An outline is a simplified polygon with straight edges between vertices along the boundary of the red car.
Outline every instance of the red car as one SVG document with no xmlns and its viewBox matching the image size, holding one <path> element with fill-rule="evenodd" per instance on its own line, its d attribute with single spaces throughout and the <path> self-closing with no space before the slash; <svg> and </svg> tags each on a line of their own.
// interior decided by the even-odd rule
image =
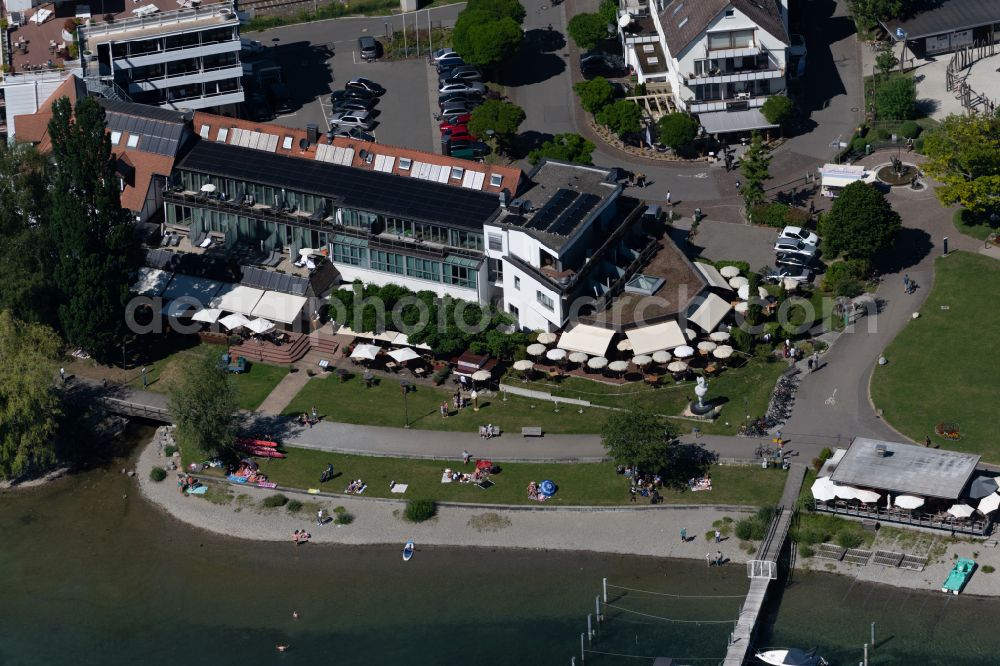
<svg viewBox="0 0 1000 666">
<path fill-rule="evenodd" d="M 441 132 L 451 131 L 453 127 L 458 126 L 465 128 L 466 125 L 471 118 L 471 114 L 462 114 L 464 115 L 453 116 L 441 121 L 439 128 L 440 127 Z"/>
<path fill-rule="evenodd" d="M 441 130 L 442 136 L 463 134 L 468 134 L 468 130 L 467 125 L 463 124 L 457 124 L 455 125 L 451 125 Z"/>
<path fill-rule="evenodd" d="M 452 142 L 473 142 L 477 141 L 476 137 L 470 134 L 466 131 L 462 131 L 461 133 L 444 133 L 442 136 Z"/>
</svg>

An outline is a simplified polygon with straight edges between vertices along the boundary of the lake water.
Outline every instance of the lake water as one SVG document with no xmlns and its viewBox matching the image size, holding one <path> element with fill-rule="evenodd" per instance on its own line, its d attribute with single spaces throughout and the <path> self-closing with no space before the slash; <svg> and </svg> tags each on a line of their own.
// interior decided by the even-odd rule
<svg viewBox="0 0 1000 666">
<path fill-rule="evenodd" d="M 0 575 L 4 576 L 0 606 L 0 664 L 175 664 L 195 659 L 212 664 L 282 664 L 290 660 L 340 664 L 520 664 L 569 664 L 605 576 L 615 586 L 609 590 L 614 606 L 592 649 L 613 654 L 681 657 L 681 663 L 710 664 L 723 655 L 729 625 L 703 623 L 734 619 L 740 600 L 732 598 L 683 599 L 656 594 L 728 596 L 743 594 L 748 586 L 742 566 L 709 569 L 702 563 L 631 557 L 508 550 L 422 549 L 404 565 L 397 546 L 352 548 L 249 542 L 217 537 L 177 523 L 141 499 L 133 481 L 120 474 L 116 469 L 90 471 L 37 489 L 0 494 Z M 989 618 L 1000 610 L 1000 601 L 911 592 L 860 584 L 832 575 L 796 574 L 761 642 L 771 645 L 817 646 L 835 664 L 857 664 L 872 620 L 877 620 L 880 645 L 871 664 L 996 664 L 1000 643 Z M 587 664 L 640 664 L 648 661 L 590 653 Z M 275 652 L 277 642 L 292 646 L 285 655 Z"/>
</svg>

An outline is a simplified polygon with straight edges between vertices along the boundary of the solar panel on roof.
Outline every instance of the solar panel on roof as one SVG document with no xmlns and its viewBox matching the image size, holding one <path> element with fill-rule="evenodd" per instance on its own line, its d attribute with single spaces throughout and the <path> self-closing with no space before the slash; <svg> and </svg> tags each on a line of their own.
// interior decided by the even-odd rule
<svg viewBox="0 0 1000 666">
<path fill-rule="evenodd" d="M 544 231 L 554 224 L 557 219 L 575 200 L 580 195 L 577 192 L 563 188 L 560 188 L 541 209 L 536 213 L 527 226 L 528 228 L 540 231 Z"/>
<path fill-rule="evenodd" d="M 593 194 L 585 193 L 581 193 L 567 208 L 545 231 L 549 233 L 561 235 L 568 235 L 579 224 L 583 221 L 586 217 L 597 205 L 600 202 L 601 198 Z"/>
</svg>

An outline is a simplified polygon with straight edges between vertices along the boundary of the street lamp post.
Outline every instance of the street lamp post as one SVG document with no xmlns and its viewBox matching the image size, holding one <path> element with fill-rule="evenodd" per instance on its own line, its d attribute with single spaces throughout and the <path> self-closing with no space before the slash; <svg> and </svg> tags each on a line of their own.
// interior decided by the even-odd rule
<svg viewBox="0 0 1000 666">
<path fill-rule="evenodd" d="M 401 390 L 404 398 L 404 428 L 409 429 L 410 427 L 408 420 L 408 409 L 407 396 L 409 389 L 410 383 L 406 380 L 401 380 L 400 383 Z"/>
</svg>

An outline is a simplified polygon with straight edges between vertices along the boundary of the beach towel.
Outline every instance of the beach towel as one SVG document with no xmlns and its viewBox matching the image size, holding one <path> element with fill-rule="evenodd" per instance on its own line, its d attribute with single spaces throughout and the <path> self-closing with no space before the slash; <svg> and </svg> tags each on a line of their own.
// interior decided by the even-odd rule
<svg viewBox="0 0 1000 666">
<path fill-rule="evenodd" d="M 277 484 L 273 482 L 257 482 L 257 487 L 263 488 L 272 489 L 277 487 Z"/>
<path fill-rule="evenodd" d="M 208 488 L 204 485 L 200 485 L 195 487 L 190 487 L 187 489 L 187 493 L 193 495 L 202 495 L 206 493 Z"/>
<path fill-rule="evenodd" d="M 311 489 L 307 489 L 307 493 L 310 494 L 319 494 L 321 490 L 314 488 L 309 488 Z"/>
<path fill-rule="evenodd" d="M 367 488 L 367 484 L 363 484 L 361 488 L 356 491 L 356 494 L 359 495 L 363 494 Z"/>
<path fill-rule="evenodd" d="M 401 484 L 397 483 L 392 487 L 391 492 L 394 493 L 401 494 L 405 493 L 408 487 L 408 484 Z"/>
<path fill-rule="evenodd" d="M 485 479 L 476 485 L 480 488 L 485 490 L 492 487 L 496 484 L 489 479 Z"/>
<path fill-rule="evenodd" d="M 226 478 L 230 481 L 234 483 L 244 484 L 248 482 L 248 477 L 242 477 L 231 474 Z"/>
<path fill-rule="evenodd" d="M 453 479 L 448 477 L 448 473 L 446 471 L 444 474 L 443 472 L 441 479 L 441 483 L 452 483 Z"/>
</svg>

